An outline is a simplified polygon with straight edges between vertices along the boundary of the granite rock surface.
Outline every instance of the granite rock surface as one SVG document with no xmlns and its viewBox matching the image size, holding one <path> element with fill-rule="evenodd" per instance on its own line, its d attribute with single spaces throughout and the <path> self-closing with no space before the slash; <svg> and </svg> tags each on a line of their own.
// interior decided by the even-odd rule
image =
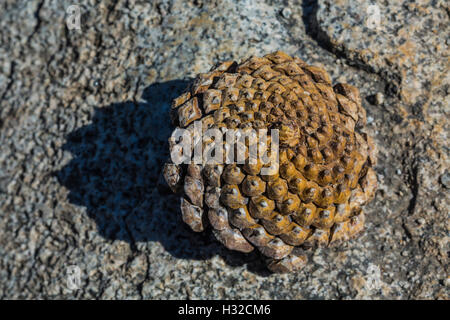
<svg viewBox="0 0 450 320">
<path fill-rule="evenodd" d="M 354 0 L 214 1 L 193 0 L 123 1 L 100 1 L 5 0 L 0 3 L 0 276 L 0 298 L 201 299 L 449 299 L 449 190 L 450 186 L 449 143 L 449 5 L 444 1 L 358 1 Z M 362 237 L 339 248 L 317 250 L 301 272 L 281 275 L 268 273 L 258 253 L 242 254 L 228 251 L 216 241 L 210 233 L 195 234 L 181 221 L 177 197 L 172 194 L 161 177 L 161 167 L 168 155 L 167 139 L 171 131 L 168 115 L 171 99 L 179 94 L 197 73 L 206 71 L 216 62 L 227 59 L 242 60 L 254 54 L 261 55 L 277 49 L 327 69 L 334 82 L 346 82 L 359 87 L 368 118 L 367 132 L 374 137 L 380 151 L 377 171 L 379 186 L 375 199 L 367 208 L 367 229 Z M 67 280 L 75 265 L 82 280 L 76 290 Z"/>
</svg>

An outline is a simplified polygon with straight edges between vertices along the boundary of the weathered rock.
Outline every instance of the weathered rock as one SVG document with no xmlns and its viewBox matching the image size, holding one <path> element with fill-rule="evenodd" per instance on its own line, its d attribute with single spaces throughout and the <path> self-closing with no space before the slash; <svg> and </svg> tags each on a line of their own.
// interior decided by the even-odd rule
<svg viewBox="0 0 450 320">
<path fill-rule="evenodd" d="M 316 1 L 211 1 L 195 0 L 119 1 L 113 6 L 103 3 L 93 6 L 91 1 L 0 1 L 0 211 L 0 299 L 130 298 L 161 299 L 207 298 L 226 299 L 377 298 L 400 299 L 448 299 L 448 192 L 441 179 L 448 167 L 448 60 L 448 16 L 445 1 L 371 1 L 380 5 L 382 22 L 380 31 L 371 31 L 356 22 L 365 17 L 360 1 Z M 379 185 L 374 204 L 366 208 L 368 229 L 359 242 L 354 242 L 339 251 L 316 252 L 301 272 L 291 275 L 265 277 L 259 266 L 264 264 L 254 253 L 229 255 L 211 238 L 203 238 L 183 227 L 177 211 L 179 197 L 167 195 L 170 191 L 161 178 L 167 140 L 171 130 L 167 116 L 171 100 L 180 94 L 187 84 L 179 75 L 191 78 L 196 74 L 208 72 L 211 65 L 224 60 L 242 60 L 252 55 L 262 55 L 279 49 L 326 69 L 334 83 L 346 82 L 360 89 L 363 107 L 367 112 L 367 133 L 374 138 L 379 151 L 376 169 Z M 82 16 L 80 30 L 66 28 L 67 4 L 79 4 Z M 75 291 L 67 288 L 66 274 L 68 265 L 77 265 L 81 272 L 81 288 Z M 383 105 L 370 105 L 366 99 L 379 91 L 384 95 Z"/>
</svg>

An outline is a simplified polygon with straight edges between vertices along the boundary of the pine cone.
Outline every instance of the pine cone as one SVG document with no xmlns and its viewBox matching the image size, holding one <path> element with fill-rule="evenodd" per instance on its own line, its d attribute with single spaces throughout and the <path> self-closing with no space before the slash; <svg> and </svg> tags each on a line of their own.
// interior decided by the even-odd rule
<svg viewBox="0 0 450 320">
<path fill-rule="evenodd" d="M 271 128 L 279 131 L 279 167 L 271 170 L 260 159 L 250 160 L 249 149 L 257 140 L 247 141 L 237 147 L 244 150 L 244 163 L 238 164 L 229 147 L 223 154 L 223 163 L 208 164 L 204 159 L 182 164 L 166 163 L 163 174 L 171 189 L 181 194 L 181 211 L 183 220 L 196 232 L 202 232 L 209 223 L 217 239 L 229 249 L 248 253 L 256 247 L 268 260 L 268 268 L 274 272 L 290 272 L 302 268 L 307 262 L 305 252 L 320 247 L 336 245 L 356 237 L 363 230 L 365 217 L 361 207 L 373 198 L 378 183 L 373 168 L 376 160 L 376 147 L 369 136 L 354 130 L 365 125 L 366 120 L 358 90 L 349 84 L 332 85 L 329 75 L 322 69 L 308 65 L 302 60 L 278 51 L 262 57 L 252 57 L 240 64 L 232 61 L 223 62 L 207 73 L 198 75 L 188 90 L 173 101 L 171 115 L 177 130 L 184 129 L 193 134 L 196 121 L 200 121 L 202 134 L 208 129 L 220 129 L 224 136 L 228 129 L 267 129 L 267 146 L 273 145 L 270 134 Z M 200 144 L 205 151 L 216 140 L 205 137 L 196 137 L 192 134 L 192 149 Z M 174 134 L 170 140 L 171 155 L 183 156 Z M 185 156 L 192 160 L 189 151 Z"/>
</svg>

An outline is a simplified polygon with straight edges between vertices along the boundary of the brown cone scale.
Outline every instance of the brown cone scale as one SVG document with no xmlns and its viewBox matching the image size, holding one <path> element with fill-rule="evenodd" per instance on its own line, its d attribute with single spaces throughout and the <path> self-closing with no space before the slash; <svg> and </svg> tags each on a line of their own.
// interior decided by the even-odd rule
<svg viewBox="0 0 450 320">
<path fill-rule="evenodd" d="M 367 122 L 358 89 L 348 84 L 342 83 L 332 85 L 331 79 L 325 70 L 307 64 L 302 60 L 278 51 L 262 57 L 252 57 L 239 64 L 233 61 L 226 61 L 197 77 L 187 91 L 173 101 L 171 115 L 176 127 L 193 130 L 194 121 L 202 121 L 202 128 L 233 129 L 267 129 L 269 134 L 266 144 L 270 145 L 270 129 L 279 129 L 279 168 L 265 175 L 261 174 L 264 164 L 259 161 L 249 163 L 248 151 L 256 142 L 250 137 L 243 145 L 246 164 L 175 164 L 170 162 L 165 165 L 163 172 L 165 179 L 173 191 L 182 194 L 181 206 L 182 218 L 194 231 L 200 232 L 210 225 L 216 238 L 231 250 L 249 252 L 256 248 L 267 258 L 267 267 L 274 272 L 291 272 L 301 269 L 308 261 L 302 251 L 339 244 L 357 237 L 364 228 L 365 217 L 362 207 L 373 198 L 377 187 L 377 179 L 374 170 L 377 149 L 372 138 L 358 130 Z M 224 160 L 232 154 L 231 150 L 224 150 Z"/>
</svg>

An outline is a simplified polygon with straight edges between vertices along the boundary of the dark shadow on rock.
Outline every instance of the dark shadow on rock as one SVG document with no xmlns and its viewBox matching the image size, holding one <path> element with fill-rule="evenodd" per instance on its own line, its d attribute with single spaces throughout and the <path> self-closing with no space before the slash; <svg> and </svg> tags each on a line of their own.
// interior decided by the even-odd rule
<svg viewBox="0 0 450 320">
<path fill-rule="evenodd" d="M 181 219 L 178 196 L 173 194 L 166 184 L 161 173 L 163 164 L 168 158 L 168 139 L 173 129 L 170 123 L 169 114 L 171 100 L 182 92 L 188 86 L 188 81 L 174 80 L 149 86 L 143 93 L 143 103 L 123 102 L 104 107 L 96 108 L 92 123 L 70 133 L 63 148 L 72 154 L 73 159 L 56 174 L 60 183 L 69 189 L 69 201 L 76 205 L 86 207 L 89 216 L 94 219 L 101 235 L 107 239 L 128 241 L 134 251 L 138 242 L 159 241 L 173 257 L 184 259 L 207 259 L 217 254 L 223 256 L 228 265 L 237 266 L 247 264 L 247 269 L 260 275 L 269 275 L 261 256 L 256 252 L 246 254 L 230 251 L 217 242 L 209 230 L 202 233 L 194 233 Z"/>
<path fill-rule="evenodd" d="M 319 46 L 328 51 L 333 52 L 333 48 L 326 35 L 320 28 L 317 20 L 318 2 L 317 0 L 304 0 L 302 3 L 302 19 L 304 23 L 306 34 L 316 41 Z"/>
<path fill-rule="evenodd" d="M 304 23 L 306 34 L 312 38 L 321 48 L 333 54 L 338 58 L 344 59 L 348 65 L 361 69 L 371 73 L 375 73 L 375 70 L 367 63 L 356 56 L 351 58 L 349 58 L 348 54 L 343 46 L 332 43 L 329 35 L 324 31 L 320 25 L 318 18 L 319 3 L 318 0 L 304 0 L 302 3 L 302 19 Z"/>
</svg>

